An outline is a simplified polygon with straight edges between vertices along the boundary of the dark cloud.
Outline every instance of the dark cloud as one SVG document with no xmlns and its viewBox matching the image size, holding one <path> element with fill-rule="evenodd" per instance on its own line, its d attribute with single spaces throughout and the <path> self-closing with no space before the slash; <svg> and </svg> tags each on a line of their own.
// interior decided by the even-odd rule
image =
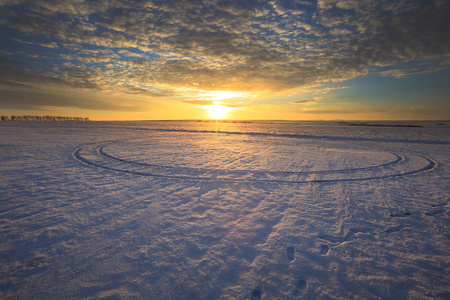
<svg viewBox="0 0 450 300">
<path fill-rule="evenodd" d="M 181 102 L 195 105 L 214 105 L 215 103 L 215 101 L 211 100 L 181 100 Z"/>
<path fill-rule="evenodd" d="M 31 87 L 31 86 L 35 85 L 38 87 L 42 85 L 51 84 L 60 84 L 64 83 L 64 80 L 45 75 L 38 71 L 33 71 L 27 67 L 26 69 L 26 64 L 19 61 L 10 60 L 0 57 L 0 84 L 4 86 L 16 86 L 18 85 Z"/>
<path fill-rule="evenodd" d="M 0 107 L 7 109 L 35 109 L 46 110 L 52 107 L 74 107 L 84 109 L 121 111 L 143 111 L 143 103 L 121 103 L 109 97 L 91 97 L 81 94 L 76 90 L 83 89 L 98 89 L 100 86 L 90 82 L 86 79 L 81 80 L 76 80 L 73 82 L 62 79 L 49 76 L 23 68 L 22 64 L 4 59 L 0 57 Z M 74 70 L 66 73 L 67 77 L 92 78 L 91 74 L 80 71 L 78 74 Z M 63 92 L 62 89 L 68 87 L 72 88 Z"/>
<path fill-rule="evenodd" d="M 292 103 L 299 104 L 303 104 L 315 102 L 318 100 L 314 99 L 309 99 L 307 100 L 300 100 L 292 102 Z"/>
<path fill-rule="evenodd" d="M 426 68 L 422 68 L 402 69 L 396 69 L 385 71 L 384 71 L 377 73 L 383 76 L 391 76 L 397 78 L 401 78 L 407 76 L 420 74 L 434 72 L 447 69 L 446 67 L 434 68 L 428 67 Z"/>
<path fill-rule="evenodd" d="M 382 0 L 376 1 L 362 0 L 272 1 L 179 0 L 175 1 L 75 0 L 58 1 L 54 0 L 13 0 L 0 2 L 0 13 L 3 17 L 0 24 L 5 30 L 2 38 L 16 44 L 15 52 L 1 46 L 0 53 L 12 53 L 16 61 L 27 61 L 24 67 L 11 62 L 8 70 L 3 70 L 0 79 L 3 86 L 54 84 L 68 86 L 72 88 L 102 90 L 159 97 L 170 97 L 177 94 L 176 90 L 180 88 L 216 90 L 223 86 L 232 91 L 279 91 L 320 82 L 343 81 L 369 72 L 379 66 L 394 66 L 399 63 L 443 59 L 450 55 L 450 21 L 450 2 L 441 0 Z M 383 75 L 401 77 L 399 71 L 386 71 Z M 438 69 L 433 66 L 423 66 L 427 73 Z M 41 50 L 26 46 L 30 44 L 41 45 Z M 37 57 L 35 61 L 25 60 L 30 56 Z M 410 70 L 411 74 L 421 70 Z"/>
<path fill-rule="evenodd" d="M 123 89 L 123 91 L 124 91 L 131 94 L 145 95 L 153 97 L 174 97 L 178 95 L 172 91 L 168 90 L 164 91 L 158 90 L 160 91 L 156 91 L 145 88 L 125 85 Z"/>
<path fill-rule="evenodd" d="M 50 110 L 62 107 L 71 107 L 83 109 L 118 111 L 141 111 L 145 110 L 145 106 L 141 103 L 123 103 L 106 97 L 98 98 L 93 97 L 74 92 L 66 92 L 52 90 L 52 91 L 31 89 L 23 90 L 2 90 L 0 87 L 0 107 L 7 109 L 41 110 Z"/>
</svg>

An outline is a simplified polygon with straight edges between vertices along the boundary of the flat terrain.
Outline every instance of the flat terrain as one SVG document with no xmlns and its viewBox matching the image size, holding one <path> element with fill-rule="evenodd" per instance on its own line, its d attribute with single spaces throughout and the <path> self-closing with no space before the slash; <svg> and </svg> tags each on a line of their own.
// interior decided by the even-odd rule
<svg viewBox="0 0 450 300">
<path fill-rule="evenodd" d="M 210 122 L 0 122 L 0 298 L 15 299 L 379 299 L 450 299 L 450 264 L 450 123 L 428 122 L 382 126 L 351 126 L 337 123 L 301 122 L 218 123 Z"/>
</svg>

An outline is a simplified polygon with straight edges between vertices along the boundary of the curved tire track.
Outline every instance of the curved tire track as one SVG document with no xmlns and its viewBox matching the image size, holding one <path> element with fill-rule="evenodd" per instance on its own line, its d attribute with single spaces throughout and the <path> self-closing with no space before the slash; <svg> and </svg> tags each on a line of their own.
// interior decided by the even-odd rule
<svg viewBox="0 0 450 300">
<path fill-rule="evenodd" d="M 420 154 L 411 153 L 404 155 L 390 151 L 384 151 L 395 156 L 395 160 L 378 165 L 365 167 L 336 170 L 329 170 L 298 172 L 290 171 L 250 170 L 230 170 L 168 166 L 130 161 L 125 159 L 119 158 L 105 152 L 104 148 L 109 145 L 120 142 L 121 141 L 109 141 L 106 143 L 101 143 L 82 146 L 74 151 L 73 155 L 75 159 L 85 164 L 100 168 L 107 170 L 142 176 L 189 180 L 204 181 L 239 182 L 252 182 L 259 183 L 263 182 L 272 183 L 318 183 L 363 181 L 393 178 L 411 175 L 431 170 L 436 167 L 437 163 L 432 159 Z M 418 169 L 407 165 L 413 160 L 420 161 L 421 166 Z M 321 178 L 310 178 L 313 175 L 317 176 L 321 175 Z"/>
<path fill-rule="evenodd" d="M 103 155 L 109 158 L 126 163 L 145 166 L 170 169 L 175 168 L 179 170 L 211 171 L 220 172 L 228 172 L 241 173 L 255 172 L 257 171 L 242 170 L 237 169 L 232 170 L 228 170 L 213 168 L 203 168 L 181 167 L 168 166 L 145 163 L 137 162 L 129 160 L 122 159 L 109 154 L 105 152 L 104 148 L 109 145 L 120 142 L 121 141 L 115 141 L 99 147 L 98 150 L 99 154 Z M 405 157 L 395 152 L 389 151 L 383 151 L 395 156 L 395 159 L 392 161 L 378 165 L 372 166 L 354 168 L 329 170 L 311 171 L 298 172 L 294 171 L 271 171 L 267 170 L 262 172 L 278 173 L 287 174 L 317 174 L 328 173 L 347 172 L 371 169 L 395 165 L 401 163 L 405 161 Z"/>
</svg>

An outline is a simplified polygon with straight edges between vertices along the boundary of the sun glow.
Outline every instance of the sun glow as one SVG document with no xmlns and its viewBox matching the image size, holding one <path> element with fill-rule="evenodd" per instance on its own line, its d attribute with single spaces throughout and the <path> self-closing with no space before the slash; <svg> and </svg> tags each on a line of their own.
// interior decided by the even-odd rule
<svg viewBox="0 0 450 300">
<path fill-rule="evenodd" d="M 233 110 L 238 109 L 237 106 L 236 101 L 240 101 L 249 96 L 243 92 L 221 91 L 206 91 L 201 94 L 202 99 L 212 104 L 201 106 L 208 111 L 208 117 L 215 120 L 226 119 L 228 118 L 228 113 Z"/>
<path fill-rule="evenodd" d="M 222 100 L 226 99 L 244 97 L 245 95 L 246 94 L 242 92 L 222 91 L 212 91 L 205 93 L 203 96 L 208 99 L 215 100 Z"/>
<path fill-rule="evenodd" d="M 214 102 L 214 104 L 206 106 L 205 108 L 209 111 L 209 116 L 211 119 L 215 119 L 217 120 L 226 118 L 228 113 L 231 109 L 231 108 L 224 106 L 222 103 L 218 102 Z"/>
</svg>

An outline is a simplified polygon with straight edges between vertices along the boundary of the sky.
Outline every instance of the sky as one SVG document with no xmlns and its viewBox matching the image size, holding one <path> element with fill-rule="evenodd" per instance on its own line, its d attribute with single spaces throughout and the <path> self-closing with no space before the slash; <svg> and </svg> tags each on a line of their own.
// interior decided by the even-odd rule
<svg viewBox="0 0 450 300">
<path fill-rule="evenodd" d="M 221 118 L 243 120 L 448 120 L 450 115 L 450 0 L 293 0 L 289 1 L 233 0 L 167 0 L 163 1 L 87 0 L 0 0 L 0 115 L 55 115 L 88 117 L 92 120 L 145 120 Z"/>
</svg>

